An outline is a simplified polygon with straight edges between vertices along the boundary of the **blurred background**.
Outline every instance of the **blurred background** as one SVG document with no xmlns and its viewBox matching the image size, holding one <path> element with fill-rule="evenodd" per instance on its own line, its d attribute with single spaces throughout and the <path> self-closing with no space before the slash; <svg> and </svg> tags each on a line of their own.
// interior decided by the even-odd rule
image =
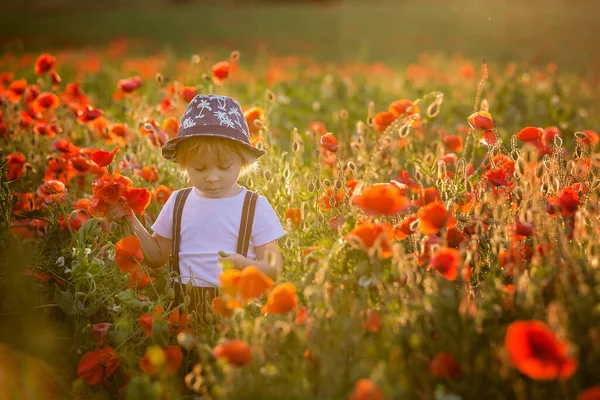
<svg viewBox="0 0 600 400">
<path fill-rule="evenodd" d="M 207 47 L 229 51 L 239 49 L 245 57 L 294 54 L 329 61 L 347 60 L 401 64 L 417 62 L 419 54 L 442 52 L 450 55 L 459 54 L 476 60 L 485 57 L 491 62 L 518 61 L 542 65 L 555 61 L 559 67 L 588 73 L 600 69 L 600 49 L 595 38 L 600 28 L 600 0 L 281 0 L 2 0 L 0 7 L 0 52 L 44 51 L 102 45 L 121 37 L 137 40 L 138 45 L 130 51 L 145 52 L 169 49 L 186 56 Z"/>
</svg>

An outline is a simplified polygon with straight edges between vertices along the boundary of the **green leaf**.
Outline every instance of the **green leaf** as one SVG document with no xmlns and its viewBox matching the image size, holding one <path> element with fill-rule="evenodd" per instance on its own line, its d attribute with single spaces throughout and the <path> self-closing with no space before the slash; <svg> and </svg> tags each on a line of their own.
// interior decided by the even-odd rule
<svg viewBox="0 0 600 400">
<path fill-rule="evenodd" d="M 85 245 L 87 237 L 91 236 L 95 237 L 98 233 L 98 219 L 92 218 L 82 225 L 82 226 L 78 232 L 77 238 L 80 245 Z"/>
<path fill-rule="evenodd" d="M 63 292 L 59 289 L 57 285 L 55 285 L 55 289 L 53 299 L 56 304 L 68 315 L 71 316 L 76 314 L 75 302 L 72 294 L 68 291 Z"/>
</svg>

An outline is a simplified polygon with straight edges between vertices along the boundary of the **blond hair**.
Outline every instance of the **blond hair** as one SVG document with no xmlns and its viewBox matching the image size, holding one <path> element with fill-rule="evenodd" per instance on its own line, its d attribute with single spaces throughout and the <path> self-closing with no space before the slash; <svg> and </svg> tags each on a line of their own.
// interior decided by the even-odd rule
<svg viewBox="0 0 600 400">
<path fill-rule="evenodd" d="M 235 155 L 241 160 L 240 177 L 245 175 L 255 169 L 257 157 L 244 145 L 233 140 L 217 136 L 192 136 L 181 142 L 177 145 L 176 162 L 183 169 L 190 156 L 198 156 L 206 153 L 215 156 L 219 162 L 230 156 Z"/>
</svg>

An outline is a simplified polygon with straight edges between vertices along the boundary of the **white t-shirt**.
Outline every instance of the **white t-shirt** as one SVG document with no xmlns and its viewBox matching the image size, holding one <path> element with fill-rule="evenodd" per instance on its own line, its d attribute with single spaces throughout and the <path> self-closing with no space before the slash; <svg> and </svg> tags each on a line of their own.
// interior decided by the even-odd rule
<svg viewBox="0 0 600 400">
<path fill-rule="evenodd" d="M 238 234 L 244 200 L 247 192 L 246 188 L 242 186 L 242 191 L 233 197 L 223 198 L 208 198 L 202 197 L 193 189 L 187 198 L 182 213 L 179 260 L 181 279 L 184 284 L 193 278 L 193 285 L 206 287 L 219 286 L 219 276 L 223 270 L 218 260 L 218 250 L 227 253 L 235 253 L 237 249 Z M 250 241 L 247 257 L 255 260 L 254 248 L 275 240 L 286 235 L 277 215 L 265 197 L 260 195 L 257 200 Z M 172 239 L 173 210 L 176 196 L 176 191 L 169 198 L 152 226 L 152 230 L 165 238 Z"/>
</svg>

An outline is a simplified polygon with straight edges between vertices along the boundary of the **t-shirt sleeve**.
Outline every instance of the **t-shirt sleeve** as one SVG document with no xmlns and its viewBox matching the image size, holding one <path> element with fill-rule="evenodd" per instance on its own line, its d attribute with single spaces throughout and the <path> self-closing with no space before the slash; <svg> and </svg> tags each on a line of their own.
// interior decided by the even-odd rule
<svg viewBox="0 0 600 400">
<path fill-rule="evenodd" d="M 163 207 L 154 223 L 151 228 L 152 230 L 161 236 L 168 239 L 172 239 L 173 212 L 175 199 L 177 192 L 173 192 Z"/>
<path fill-rule="evenodd" d="M 254 246 L 260 246 L 280 238 L 286 234 L 276 213 L 268 201 L 264 196 L 260 196 L 257 200 L 255 215 L 252 230 L 252 242 Z"/>
</svg>

